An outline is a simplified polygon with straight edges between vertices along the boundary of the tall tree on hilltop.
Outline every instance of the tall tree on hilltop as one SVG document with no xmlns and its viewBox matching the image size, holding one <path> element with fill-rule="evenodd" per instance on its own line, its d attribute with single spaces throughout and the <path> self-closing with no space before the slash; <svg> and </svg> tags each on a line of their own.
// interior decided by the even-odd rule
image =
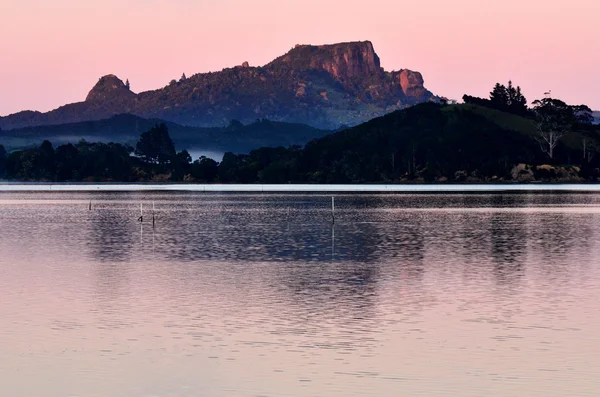
<svg viewBox="0 0 600 397">
<path fill-rule="evenodd" d="M 594 121 L 593 113 L 591 109 L 586 105 L 575 105 L 571 107 L 573 111 L 576 121 L 581 124 L 591 125 Z"/>
<path fill-rule="evenodd" d="M 500 109 L 506 108 L 509 101 L 509 95 L 506 87 L 500 83 L 496 83 L 490 95 L 490 100 L 492 104 L 495 108 Z"/>
<path fill-rule="evenodd" d="M 551 98 L 545 98 L 533 102 L 536 119 L 536 126 L 538 133 L 537 140 L 540 145 L 541 150 L 552 160 L 554 159 L 554 151 L 559 142 L 571 129 L 577 121 L 573 107 L 560 100 Z"/>
<path fill-rule="evenodd" d="M 582 151 L 584 163 L 590 163 L 594 157 L 598 149 L 597 145 L 594 138 L 595 133 L 590 134 L 589 126 L 593 124 L 594 118 L 592 114 L 592 110 L 586 105 L 576 105 L 571 107 L 575 121 L 580 127 Z"/>
<path fill-rule="evenodd" d="M 512 85 L 512 81 L 509 81 L 507 89 L 508 96 L 508 100 L 507 107 L 510 112 L 514 113 L 519 114 L 523 113 L 527 111 L 527 102 L 526 98 L 522 94 L 521 89 L 518 85 L 516 88 Z"/>
<path fill-rule="evenodd" d="M 126 89 L 130 90 L 130 83 L 128 79 L 127 78 L 125 85 Z"/>
<path fill-rule="evenodd" d="M 499 83 L 496 84 L 493 90 L 490 94 L 490 101 L 493 107 L 499 110 L 522 115 L 527 113 L 527 100 L 523 95 L 519 86 L 515 87 L 513 86 L 512 81 L 509 81 L 507 87 Z"/>
<path fill-rule="evenodd" d="M 162 123 L 143 133 L 142 132 L 140 139 L 137 143 L 135 153 L 138 156 L 145 162 L 153 164 L 163 165 L 171 163 L 174 159 L 176 154 L 174 144 L 169 134 L 167 126 L 163 123 Z"/>
</svg>

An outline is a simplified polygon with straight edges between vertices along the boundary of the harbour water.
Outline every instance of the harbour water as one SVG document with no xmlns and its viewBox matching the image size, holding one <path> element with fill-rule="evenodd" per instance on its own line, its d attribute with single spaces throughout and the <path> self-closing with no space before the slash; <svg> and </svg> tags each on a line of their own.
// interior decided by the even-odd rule
<svg viewBox="0 0 600 397">
<path fill-rule="evenodd" d="M 600 194 L 535 192 L 374 194 L 370 193 L 208 193 L 188 191 L 10 191 L 3 184 L 0 200 L 0 396 L 246 397 L 269 396 L 597 396 L 600 381 Z M 331 215 L 331 195 L 337 205 L 334 224 Z M 143 222 L 138 221 L 142 204 Z"/>
</svg>

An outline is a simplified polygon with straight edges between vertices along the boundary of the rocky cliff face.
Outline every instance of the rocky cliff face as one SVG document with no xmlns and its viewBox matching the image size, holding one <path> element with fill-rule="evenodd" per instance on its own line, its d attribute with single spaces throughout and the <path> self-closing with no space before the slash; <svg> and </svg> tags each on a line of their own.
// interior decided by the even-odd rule
<svg viewBox="0 0 600 397">
<path fill-rule="evenodd" d="M 398 79 L 400 85 L 404 93 L 408 97 L 412 97 L 420 101 L 428 99 L 429 93 L 424 87 L 424 80 L 421 73 L 408 70 L 403 70 L 397 73 L 393 73 L 394 77 Z"/>
<path fill-rule="evenodd" d="M 317 46 L 298 45 L 284 55 L 262 67 L 252 67 L 246 62 L 239 66 L 214 73 L 198 74 L 160 89 L 134 94 L 116 75 L 103 76 L 89 93 L 84 102 L 66 105 L 48 113 L 24 112 L 0 118 L 0 127 L 6 130 L 36 125 L 68 123 L 107 118 L 117 114 L 128 113 L 147 118 L 156 118 L 192 126 L 225 126 L 234 118 L 248 124 L 257 119 L 304 123 L 320 128 L 334 129 L 343 124 L 354 125 L 395 110 L 433 99 L 433 94 L 426 89 L 420 73 L 408 70 L 386 72 L 381 68 L 379 59 L 370 41 Z"/>
<path fill-rule="evenodd" d="M 297 45 L 288 53 L 269 64 L 271 66 L 279 64 L 287 64 L 291 69 L 312 70 L 322 70 L 327 72 L 338 81 L 343 82 L 358 78 L 369 79 L 374 75 L 381 73 L 380 60 L 374 50 L 372 43 L 368 42 L 341 43 L 343 44 L 317 46 L 305 45 Z"/>
</svg>

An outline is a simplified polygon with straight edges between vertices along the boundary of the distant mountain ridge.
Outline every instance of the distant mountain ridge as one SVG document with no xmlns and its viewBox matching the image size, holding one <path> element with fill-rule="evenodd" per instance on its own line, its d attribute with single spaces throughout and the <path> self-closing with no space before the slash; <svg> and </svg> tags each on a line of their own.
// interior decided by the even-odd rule
<svg viewBox="0 0 600 397">
<path fill-rule="evenodd" d="M 156 118 L 184 125 L 202 127 L 225 126 L 232 118 L 247 124 L 257 119 L 309 124 L 313 127 L 331 129 L 344 125 L 354 125 L 396 110 L 437 98 L 424 87 L 423 76 L 418 72 L 406 69 L 390 72 L 384 71 L 370 41 L 317 46 L 298 45 L 282 56 L 262 67 L 250 67 L 246 61 L 240 66 L 224 69 L 220 72 L 203 73 L 172 82 L 164 88 L 138 93 L 132 92 L 121 79 L 114 75 L 102 76 L 83 102 L 68 104 L 46 113 L 25 111 L 0 118 L 0 128 L 6 130 L 33 126 L 59 124 L 105 119 L 119 114 L 128 113 L 146 118 Z"/>
<path fill-rule="evenodd" d="M 128 114 L 121 114 L 102 120 L 53 125 L 34 126 L 10 130 L 0 131 L 0 144 L 10 151 L 39 145 L 46 139 L 56 145 L 71 143 L 76 143 L 82 139 L 92 142 L 112 142 L 130 145 L 134 147 L 141 134 L 159 123 L 165 123 L 178 150 L 184 149 L 204 152 L 219 153 L 230 151 L 237 153 L 246 153 L 254 149 L 267 146 L 282 146 L 303 145 L 311 140 L 327 135 L 333 131 L 318 129 L 302 124 L 275 122 L 267 120 L 259 120 L 247 125 L 232 121 L 227 127 L 191 127 L 157 119 L 146 119 Z"/>
<path fill-rule="evenodd" d="M 593 110 L 592 115 L 594 118 L 594 123 L 596 124 L 600 124 L 600 111 L 594 111 Z"/>
</svg>

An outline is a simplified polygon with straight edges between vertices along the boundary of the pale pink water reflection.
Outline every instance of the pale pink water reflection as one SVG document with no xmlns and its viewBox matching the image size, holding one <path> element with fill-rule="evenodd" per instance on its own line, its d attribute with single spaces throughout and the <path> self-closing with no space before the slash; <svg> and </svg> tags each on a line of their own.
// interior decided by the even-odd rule
<svg viewBox="0 0 600 397">
<path fill-rule="evenodd" d="M 597 303 L 600 292 L 600 195 L 340 195 L 335 199 L 339 211 L 336 225 L 330 225 L 326 195 L 245 195 L 77 193 L 41 194 L 0 194 L 0 357 L 0 395 L 21 396 L 456 396 L 595 396 L 600 387 L 600 312 Z M 157 204 L 157 227 L 136 222 L 140 201 Z"/>
</svg>

